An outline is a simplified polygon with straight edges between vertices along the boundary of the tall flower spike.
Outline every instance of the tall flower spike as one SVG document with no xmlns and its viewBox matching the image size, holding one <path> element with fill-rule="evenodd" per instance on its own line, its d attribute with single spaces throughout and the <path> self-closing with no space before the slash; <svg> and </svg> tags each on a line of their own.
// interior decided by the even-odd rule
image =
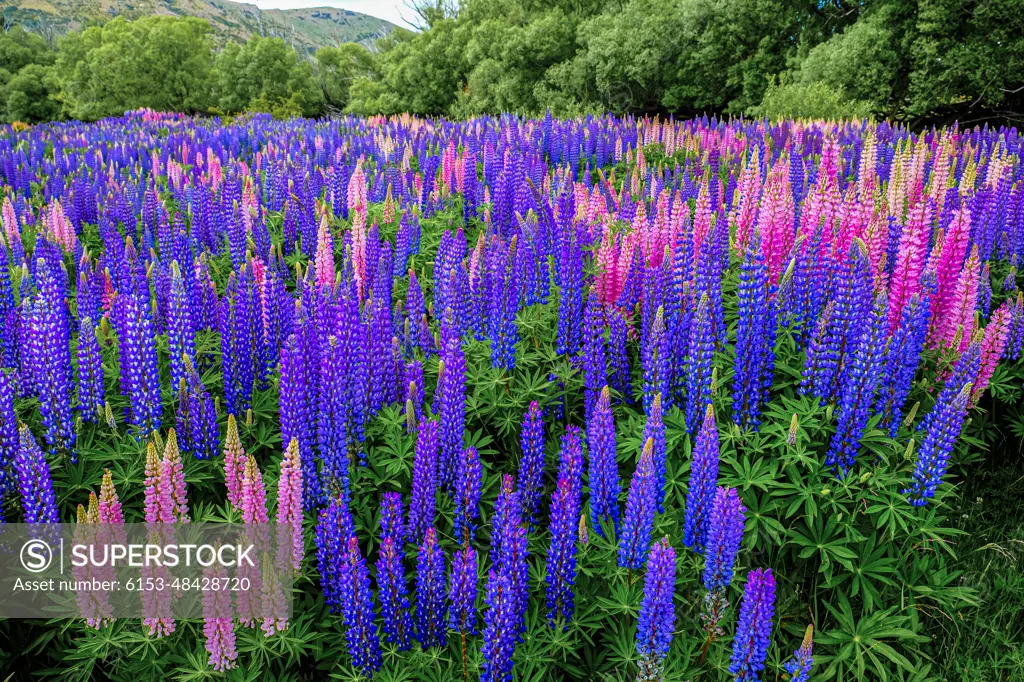
<svg viewBox="0 0 1024 682">
<path fill-rule="evenodd" d="M 704 551 L 711 522 L 711 514 L 718 477 L 719 461 L 719 442 L 718 429 L 713 408 L 709 403 L 706 408 L 703 422 L 694 448 L 684 524 L 684 544 L 700 552 Z"/>
<path fill-rule="evenodd" d="M 507 573 L 492 570 L 489 574 L 486 598 L 487 608 L 484 619 L 483 643 L 482 647 L 483 659 L 481 682 L 508 682 L 512 680 L 513 656 L 518 635 L 516 599 L 513 594 L 513 580 Z"/>
<path fill-rule="evenodd" d="M 279 527 L 287 528 L 290 538 L 279 538 L 279 543 L 290 545 L 291 566 L 297 573 L 300 569 L 304 553 L 303 530 L 303 474 L 297 438 L 292 438 L 286 450 L 281 463 L 277 487 L 277 512 L 276 521 Z"/>
<path fill-rule="evenodd" d="M 412 495 L 409 513 L 409 529 L 412 541 L 418 542 L 428 528 L 432 527 L 435 522 L 436 498 L 438 483 L 438 424 L 434 421 L 425 421 L 421 423 L 416 445 L 412 476 Z"/>
<path fill-rule="evenodd" d="M 527 530 L 522 520 L 520 500 L 511 475 L 505 475 L 502 480 L 501 490 L 497 499 L 493 516 L 492 545 L 491 553 L 493 564 L 498 571 L 509 578 L 509 597 L 513 603 L 515 617 L 513 623 L 517 636 L 525 631 L 525 623 L 524 619 L 528 602 L 528 583 L 529 575 Z"/>
<path fill-rule="evenodd" d="M 90 318 L 86 317 L 81 319 L 78 340 L 78 369 L 77 367 L 79 408 L 83 421 L 91 423 L 95 423 L 100 419 L 105 399 L 104 395 L 102 357 L 99 345 L 96 337 L 95 328 Z"/>
<path fill-rule="evenodd" d="M 113 482 L 112 475 L 109 469 L 105 469 L 102 479 L 99 500 L 99 519 L 100 523 L 119 524 L 124 523 L 124 519 L 120 502 Z"/>
<path fill-rule="evenodd" d="M 674 592 L 676 573 L 676 555 L 666 536 L 659 541 L 655 541 L 651 547 L 644 587 L 644 595 L 640 610 L 636 641 L 637 651 L 640 657 L 637 682 L 655 682 L 663 679 L 664 662 L 668 654 L 675 626 Z"/>
<path fill-rule="evenodd" d="M 472 547 L 468 546 L 454 552 L 449 583 L 449 620 L 448 627 L 465 635 L 476 634 L 477 613 L 476 609 L 477 589 L 477 559 L 476 552 Z"/>
<path fill-rule="evenodd" d="M 377 581 L 381 605 L 383 629 L 387 641 L 395 646 L 401 651 L 409 650 L 412 646 L 411 639 L 413 628 L 401 550 L 393 537 L 383 536 L 379 548 L 377 567 Z"/>
<path fill-rule="evenodd" d="M 775 605 L 775 579 L 770 569 L 755 569 L 749 574 L 742 601 L 733 646 L 730 670 L 738 682 L 751 682 L 760 679 L 760 673 L 764 667 L 770 641 Z"/>
<path fill-rule="evenodd" d="M 246 458 L 246 454 L 242 446 L 236 422 L 234 415 L 228 414 L 227 431 L 224 449 L 224 470 L 228 501 L 237 508 L 240 503 L 240 496 L 242 480 L 244 476 Z"/>
<path fill-rule="evenodd" d="M 355 538 L 354 524 L 346 503 L 342 498 L 332 498 L 325 509 L 320 511 L 315 531 L 315 538 L 317 549 L 317 564 L 325 602 L 334 613 L 342 612 L 342 598 L 348 586 L 341 584 L 344 579 L 345 558 L 349 540 Z"/>
<path fill-rule="evenodd" d="M 699 409 L 712 401 L 711 380 L 715 341 L 710 306 L 710 300 L 706 294 L 701 297 L 690 331 L 687 359 L 686 424 L 691 433 L 698 429 Z"/>
<path fill-rule="evenodd" d="M 719 487 L 715 495 L 711 514 L 703 579 L 705 588 L 710 592 L 720 592 L 730 584 L 733 576 L 733 567 L 741 545 L 745 522 L 745 508 L 740 500 L 736 490 L 731 488 Z"/>
<path fill-rule="evenodd" d="M 10 466 L 19 451 L 19 426 L 14 405 L 16 389 L 14 372 L 0 369 L 0 495 L 13 489 L 15 481 L 11 477 Z M 3 521 L 2 505 L 0 505 L 0 522 Z"/>
<path fill-rule="evenodd" d="M 349 539 L 343 556 L 339 582 L 340 592 L 340 604 L 346 628 L 346 644 L 354 666 L 360 673 L 369 678 L 382 666 L 382 659 L 370 585 L 369 572 L 360 553 L 357 540 L 354 536 Z"/>
<path fill-rule="evenodd" d="M 790 674 L 790 682 L 808 682 L 813 664 L 812 651 L 813 625 L 808 625 L 800 647 L 795 651 L 792 659 L 784 665 L 785 670 Z"/>
<path fill-rule="evenodd" d="M 471 544 L 475 528 L 475 522 L 479 517 L 479 506 L 481 494 L 483 471 L 479 455 L 475 447 L 466 448 L 463 455 L 460 459 L 456 480 L 455 498 L 454 535 L 465 547 Z"/>
<path fill-rule="evenodd" d="M 610 392 L 606 386 L 597 401 L 587 428 L 587 438 L 589 454 L 588 479 L 589 477 L 591 518 L 594 529 L 603 536 L 601 521 L 612 522 L 617 530 L 619 523 L 619 499 L 620 488 L 616 455 L 616 441 L 614 420 L 610 403 Z"/>
<path fill-rule="evenodd" d="M 533 400 L 524 416 L 520 439 L 522 455 L 517 480 L 518 488 L 523 506 L 523 514 L 533 526 L 537 525 L 541 498 L 543 491 L 543 479 L 545 459 L 545 443 L 543 415 L 538 402 Z"/>
<path fill-rule="evenodd" d="M 657 394 L 647 415 L 643 437 L 643 443 L 649 439 L 653 439 L 653 456 L 655 475 L 655 496 L 658 513 L 664 513 L 665 490 L 666 484 L 667 447 L 661 395 Z"/>
<path fill-rule="evenodd" d="M 734 422 L 742 427 L 759 428 L 761 408 L 767 402 L 774 369 L 774 348 L 776 328 L 775 301 L 769 298 L 768 271 L 759 248 L 751 247 L 741 269 L 738 297 L 738 310 L 736 338 L 736 356 L 734 365 L 733 398 Z"/>
<path fill-rule="evenodd" d="M 231 593 L 226 590 L 210 589 L 203 592 L 203 604 L 205 647 L 209 656 L 208 663 L 216 672 L 223 672 L 235 667 L 238 656 L 231 605 Z M 204 571 L 204 577 L 208 580 L 228 581 L 227 571 L 223 568 L 212 567 Z"/>
<path fill-rule="evenodd" d="M 23 424 L 19 430 L 20 447 L 13 461 L 18 491 L 20 495 L 25 523 L 59 523 L 60 519 L 52 486 L 51 472 L 44 455 L 28 427 Z"/>
<path fill-rule="evenodd" d="M 161 467 L 161 474 L 163 478 L 162 488 L 171 498 L 172 515 L 175 522 L 187 523 L 189 519 L 189 513 L 183 465 L 177 443 L 176 433 L 174 429 L 169 429 Z"/>
<path fill-rule="evenodd" d="M 557 620 L 561 618 L 563 630 L 567 630 L 574 613 L 574 588 L 576 577 L 576 556 L 579 539 L 578 532 L 578 521 L 581 517 L 582 475 L 583 458 L 580 434 L 578 427 L 570 426 L 562 440 L 561 462 L 556 489 L 552 497 L 550 528 L 551 537 L 548 554 L 547 573 L 547 602 L 549 623 L 553 628 Z"/>
<path fill-rule="evenodd" d="M 618 561 L 619 566 L 635 570 L 641 568 L 646 561 L 651 535 L 653 530 L 655 511 L 655 502 L 653 458 L 653 439 L 648 439 L 644 445 L 639 463 L 634 473 L 629 492 L 625 515 L 619 540 Z"/>
<path fill-rule="evenodd" d="M 426 530 L 423 541 L 419 547 L 416 578 L 416 611 L 415 622 L 416 636 L 424 650 L 434 646 L 443 647 L 447 642 L 444 616 L 446 612 L 445 603 L 446 598 L 445 581 L 445 559 L 444 552 L 438 544 L 436 530 L 432 526 Z"/>
</svg>

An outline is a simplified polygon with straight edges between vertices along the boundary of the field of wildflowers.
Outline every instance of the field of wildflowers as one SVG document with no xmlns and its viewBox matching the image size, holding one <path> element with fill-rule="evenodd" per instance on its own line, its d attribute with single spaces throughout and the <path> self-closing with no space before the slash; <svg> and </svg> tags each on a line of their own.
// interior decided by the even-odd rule
<svg viewBox="0 0 1024 682">
<path fill-rule="evenodd" d="M 1017 130 L 941 129 L 917 134 L 888 124 L 626 119 L 480 118 L 457 123 L 408 117 L 280 122 L 261 115 L 223 121 L 141 111 L 91 124 L 55 123 L 0 135 L 0 176 L 4 185 L 0 271 L 0 484 L 6 521 L 101 523 L 199 521 L 296 524 L 295 605 L 291 621 L 224 618 L 223 595 L 208 598 L 205 621 L 95 619 L 0 623 L 6 671 L 67 679 L 486 680 L 938 680 L 935 656 L 952 629 L 992 599 L 963 578 L 956 519 L 966 475 L 1018 450 L 1024 427 L 1021 392 L 1024 309 L 1015 271 L 1024 256 L 1024 167 Z"/>
</svg>

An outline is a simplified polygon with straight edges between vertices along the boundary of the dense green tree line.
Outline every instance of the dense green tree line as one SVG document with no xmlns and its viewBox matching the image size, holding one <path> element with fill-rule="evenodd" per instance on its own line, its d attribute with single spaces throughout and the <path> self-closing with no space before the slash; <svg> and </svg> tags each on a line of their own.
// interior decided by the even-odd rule
<svg viewBox="0 0 1024 682">
<path fill-rule="evenodd" d="M 875 115 L 922 123 L 956 117 L 966 121 L 1020 120 L 1024 113 L 1024 17 L 1019 0 L 813 0 L 463 0 L 457 6 L 438 1 L 420 7 L 423 31 L 395 30 L 370 51 L 355 43 L 322 48 L 311 62 L 300 57 L 281 39 L 257 38 L 215 51 L 209 24 L 196 18 L 151 17 L 133 22 L 118 19 L 62 37 L 52 51 L 43 39 L 16 27 L 0 36 L 0 109 L 7 120 L 36 121 L 62 117 L 94 119 L 142 106 L 193 113 L 234 113 L 253 109 L 279 115 L 319 116 L 340 111 L 462 116 L 506 111 L 537 113 L 549 109 L 561 115 L 598 111 L 687 115 L 701 113 L 821 117 Z"/>
</svg>

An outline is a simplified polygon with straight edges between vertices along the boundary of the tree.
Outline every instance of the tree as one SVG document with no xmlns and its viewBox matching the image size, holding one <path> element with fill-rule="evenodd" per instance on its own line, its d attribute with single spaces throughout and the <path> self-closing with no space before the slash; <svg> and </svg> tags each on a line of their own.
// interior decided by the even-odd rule
<svg viewBox="0 0 1024 682">
<path fill-rule="evenodd" d="M 323 112 L 324 96 L 316 84 L 311 63 L 299 59 L 295 51 L 279 38 L 266 38 L 255 36 L 244 45 L 229 44 L 217 57 L 214 71 L 219 108 L 227 113 L 251 110 L 283 114 L 293 111 L 296 115 L 315 116 Z"/>
<path fill-rule="evenodd" d="M 334 47 L 322 47 L 315 54 L 315 74 L 325 102 L 328 106 L 342 111 L 349 102 L 349 91 L 353 81 L 360 77 L 369 78 L 375 74 L 375 65 L 373 55 L 362 45 L 355 43 L 347 43 Z"/>
<path fill-rule="evenodd" d="M 52 66 L 46 66 L 39 64 L 29 64 L 19 71 L 6 86 L 6 121 L 39 122 L 53 120 L 60 116 L 61 108 L 56 96 L 61 86 Z"/>
</svg>

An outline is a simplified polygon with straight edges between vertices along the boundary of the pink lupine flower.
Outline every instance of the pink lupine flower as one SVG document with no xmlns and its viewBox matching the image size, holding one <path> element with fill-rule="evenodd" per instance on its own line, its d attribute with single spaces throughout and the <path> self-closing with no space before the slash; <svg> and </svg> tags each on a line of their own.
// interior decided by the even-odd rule
<svg viewBox="0 0 1024 682">
<path fill-rule="evenodd" d="M 252 455 L 247 455 L 240 493 L 240 504 L 243 522 L 251 524 L 256 523 L 267 524 L 269 520 L 266 504 L 266 495 L 260 470 Z"/>
<path fill-rule="evenodd" d="M 982 343 L 980 367 L 973 387 L 971 400 L 972 404 L 976 404 L 986 389 L 993 373 L 1004 351 L 1008 336 L 1013 307 L 1013 300 L 1008 298 L 992 315 L 989 323 L 985 330 L 985 335 Z"/>
<path fill-rule="evenodd" d="M 895 266 L 890 282 L 889 309 L 888 324 L 890 333 L 899 322 L 904 306 L 921 288 L 921 277 L 928 243 L 930 218 L 926 203 L 922 202 L 909 212 L 907 223 L 900 237 Z"/>
<path fill-rule="evenodd" d="M 736 226 L 736 248 L 741 253 L 745 253 L 747 244 L 753 232 L 756 220 L 762 185 L 760 169 L 760 152 L 758 147 L 755 147 L 742 173 L 733 204 L 732 219 Z"/>
<path fill-rule="evenodd" d="M 795 211 L 793 198 L 789 180 L 788 164 L 781 157 L 772 168 L 769 174 L 762 197 L 757 222 L 762 241 L 762 249 L 769 272 L 769 282 L 777 282 L 786 266 L 795 241 L 794 221 Z"/>
<path fill-rule="evenodd" d="M 224 589 L 207 589 L 203 595 L 203 605 L 205 646 L 209 656 L 209 664 L 215 671 L 223 672 L 234 667 L 238 656 L 231 607 L 231 591 Z M 221 585 L 229 581 L 225 568 L 212 567 L 204 570 L 204 577 L 214 585 Z"/>
<path fill-rule="evenodd" d="M 169 498 L 173 520 L 180 523 L 189 523 L 189 512 L 183 466 L 177 441 L 175 429 L 171 428 L 168 433 L 163 459 L 161 463 L 161 495 L 165 495 Z"/>
<path fill-rule="evenodd" d="M 241 488 L 245 470 L 246 460 L 246 454 L 242 446 L 234 415 L 229 414 L 224 453 L 224 468 L 228 499 L 234 507 L 239 508 Z"/>
<path fill-rule="evenodd" d="M 302 520 L 303 522 L 303 478 L 297 438 L 293 438 L 285 452 L 282 462 L 278 484 L 277 515 L 277 524 L 290 524 L 291 563 L 294 570 L 299 572 L 304 552 Z M 288 543 L 279 538 L 279 549 L 283 549 Z"/>
<path fill-rule="evenodd" d="M 98 505 L 99 520 L 101 523 L 118 524 L 124 523 L 124 519 L 120 502 L 112 479 L 112 475 L 109 469 L 106 468 L 102 480 Z"/>
<path fill-rule="evenodd" d="M 319 227 L 315 258 L 315 271 L 317 286 L 333 287 L 335 280 L 335 271 L 333 237 L 326 216 L 322 216 Z"/>
<path fill-rule="evenodd" d="M 937 335 L 935 345 L 951 345 L 956 338 L 961 339 L 957 350 L 962 351 L 969 344 L 975 328 L 975 313 L 981 267 L 979 260 L 977 246 L 975 246 L 959 274 L 953 298 L 950 305 L 948 314 L 938 321 L 942 325 L 941 332 Z"/>
<path fill-rule="evenodd" d="M 941 251 L 936 263 L 936 290 L 931 303 L 931 324 L 933 328 L 944 326 L 943 322 L 950 313 L 956 290 L 957 281 L 965 259 L 970 238 L 971 221 L 969 207 L 965 205 L 958 210 L 943 237 Z"/>
</svg>

